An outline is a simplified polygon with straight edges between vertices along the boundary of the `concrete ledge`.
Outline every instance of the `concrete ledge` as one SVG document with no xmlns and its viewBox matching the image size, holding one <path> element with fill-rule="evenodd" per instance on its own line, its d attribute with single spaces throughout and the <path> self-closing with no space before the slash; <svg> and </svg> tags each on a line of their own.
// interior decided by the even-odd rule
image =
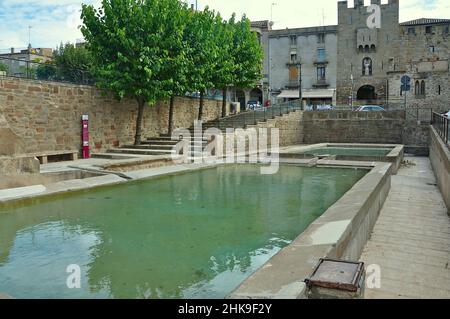
<svg viewBox="0 0 450 319">
<path fill-rule="evenodd" d="M 448 211 L 450 217 L 450 149 L 443 141 L 439 136 L 434 127 L 431 127 L 430 140 L 430 159 L 432 167 L 438 183 L 439 188 L 446 204 Z"/>
<path fill-rule="evenodd" d="M 373 227 L 390 189 L 391 182 L 392 164 L 388 163 L 373 163 L 372 170 L 357 183 L 336 203 L 314 222 L 296 239 L 288 246 L 283 249 L 246 280 L 233 292 L 227 297 L 231 299 L 242 298 L 274 299 L 279 298 L 306 298 L 306 289 L 299 284 L 310 275 L 320 258 L 328 257 L 349 260 L 358 260 Z"/>
<path fill-rule="evenodd" d="M 72 191 L 88 189 L 100 186 L 111 185 L 123 182 L 127 180 L 114 175 L 105 175 L 103 176 L 93 177 L 89 178 L 64 181 L 59 182 L 46 185 L 38 185 L 27 187 L 10 189 L 0 190 L 0 204 L 6 204 L 13 201 L 15 202 L 43 196 L 55 195 L 55 194 L 68 192 Z"/>
<path fill-rule="evenodd" d="M 102 186 L 109 186 L 122 183 L 129 182 L 129 179 L 138 180 L 148 179 L 161 176 L 168 175 L 178 174 L 186 172 L 215 167 L 218 164 L 188 164 L 184 165 L 176 165 L 159 167 L 143 170 L 135 171 L 127 173 L 122 173 L 123 177 L 114 174 L 92 177 L 81 179 L 76 179 L 61 181 L 45 185 L 35 185 L 30 187 L 16 188 L 0 190 L 0 204 L 6 204 L 10 202 L 15 202 L 28 200 L 35 197 L 48 196 L 57 194 L 84 190 Z"/>
<path fill-rule="evenodd" d="M 386 156 L 365 156 L 339 155 L 331 156 L 327 159 L 334 159 L 342 162 L 347 161 L 370 162 L 384 162 L 393 163 L 392 173 L 396 174 L 402 163 L 404 156 L 404 146 L 397 144 L 378 144 L 356 143 L 322 143 L 318 144 L 314 144 L 305 146 L 294 146 L 282 148 L 279 153 L 281 158 L 292 158 L 309 159 L 314 158 L 314 155 L 308 154 L 302 154 L 305 152 L 320 148 L 332 147 L 353 148 L 393 148 Z M 346 164 L 345 166 L 352 165 L 350 164 Z"/>
</svg>

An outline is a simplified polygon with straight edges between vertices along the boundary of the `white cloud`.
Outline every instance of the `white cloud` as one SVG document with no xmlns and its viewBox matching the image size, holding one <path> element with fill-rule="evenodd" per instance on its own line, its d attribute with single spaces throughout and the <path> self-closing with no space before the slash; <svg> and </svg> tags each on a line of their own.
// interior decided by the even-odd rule
<svg viewBox="0 0 450 319">
<path fill-rule="evenodd" d="M 31 41 L 33 46 L 54 47 L 60 43 L 69 41 L 74 42 L 83 36 L 77 27 L 81 22 L 76 8 L 80 8 L 81 3 L 98 3 L 100 0 L 0 0 L 0 49 L 4 49 L 11 47 L 26 47 L 28 43 L 28 26 L 32 25 Z M 277 3 L 273 8 L 273 18 L 276 29 L 336 24 L 337 20 L 337 0 L 316 0 L 312 1 L 286 0 L 198 0 L 200 8 L 207 5 L 216 10 L 221 12 L 222 16 L 228 17 L 235 11 L 239 16 L 245 13 L 251 20 L 263 20 L 270 19 L 272 3 Z M 450 18 L 450 0 L 400 0 L 400 20 L 405 21 L 423 17 L 434 18 Z M 196 0 L 187 0 L 194 4 Z"/>
</svg>

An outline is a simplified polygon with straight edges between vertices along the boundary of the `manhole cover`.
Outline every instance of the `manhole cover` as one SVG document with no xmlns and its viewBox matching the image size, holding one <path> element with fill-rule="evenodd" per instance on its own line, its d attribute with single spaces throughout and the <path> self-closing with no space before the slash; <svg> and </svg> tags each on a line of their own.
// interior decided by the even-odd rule
<svg viewBox="0 0 450 319">
<path fill-rule="evenodd" d="M 311 277 L 305 280 L 306 283 L 310 288 L 315 286 L 325 288 L 354 292 L 358 291 L 360 281 L 364 268 L 364 263 L 344 261 L 328 259 L 320 259 L 319 263 L 316 267 Z"/>
</svg>

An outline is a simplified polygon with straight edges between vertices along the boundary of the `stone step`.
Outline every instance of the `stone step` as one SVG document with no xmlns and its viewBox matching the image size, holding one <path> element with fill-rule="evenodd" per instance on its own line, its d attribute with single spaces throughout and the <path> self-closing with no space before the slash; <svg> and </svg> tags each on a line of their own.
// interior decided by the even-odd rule
<svg viewBox="0 0 450 319">
<path fill-rule="evenodd" d="M 137 149 L 129 148 L 131 149 L 121 148 L 118 148 L 114 149 L 110 149 L 106 152 L 109 153 L 127 154 L 142 155 L 167 155 L 174 154 L 176 153 L 172 150 L 155 150 Z"/>
<path fill-rule="evenodd" d="M 141 144 L 141 145 L 134 146 L 136 145 L 128 145 L 122 146 L 119 148 L 124 149 L 133 149 L 152 150 L 166 150 L 171 149 L 177 144 L 171 145 L 173 144 L 162 144 L 158 145 L 148 144 Z"/>
</svg>

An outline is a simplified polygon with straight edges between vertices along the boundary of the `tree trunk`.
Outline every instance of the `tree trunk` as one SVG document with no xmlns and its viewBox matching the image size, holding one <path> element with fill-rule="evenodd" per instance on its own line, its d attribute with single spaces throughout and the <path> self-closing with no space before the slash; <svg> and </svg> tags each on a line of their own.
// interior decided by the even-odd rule
<svg viewBox="0 0 450 319">
<path fill-rule="evenodd" d="M 134 145 L 136 145 L 136 146 L 141 144 L 142 126 L 143 117 L 145 101 L 144 100 L 142 97 L 138 97 L 137 99 L 138 103 L 138 112 L 136 126 L 136 132 Z"/>
<path fill-rule="evenodd" d="M 223 118 L 226 117 L 227 98 L 227 87 L 225 87 L 223 88 L 223 92 L 222 109 L 222 116 Z"/>
<path fill-rule="evenodd" d="M 169 106 L 169 116 L 168 131 L 168 135 L 171 136 L 173 131 L 173 124 L 174 106 L 175 96 L 171 96 Z"/>
<path fill-rule="evenodd" d="M 198 119 L 199 121 L 202 120 L 203 113 L 204 99 L 204 93 L 202 90 L 200 93 L 200 101 L 199 108 Z"/>
</svg>

